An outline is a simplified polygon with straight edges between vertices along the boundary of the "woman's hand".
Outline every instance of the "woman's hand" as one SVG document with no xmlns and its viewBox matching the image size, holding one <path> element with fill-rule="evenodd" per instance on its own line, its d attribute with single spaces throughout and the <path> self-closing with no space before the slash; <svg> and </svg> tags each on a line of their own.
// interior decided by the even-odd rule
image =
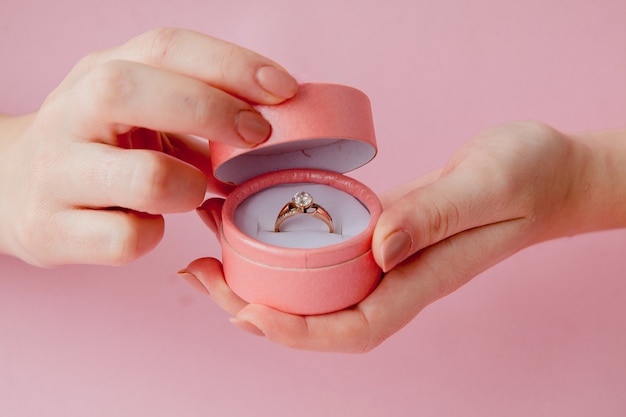
<svg viewBox="0 0 626 417">
<path fill-rule="evenodd" d="M 276 104 L 292 96 L 297 92 L 297 82 L 279 65 L 246 49 L 194 32 L 171 29 L 162 29 L 146 33 L 119 47 L 91 54 L 81 60 L 35 114 L 14 118 L 0 117 L 0 252 L 16 256 L 32 264 L 43 266 L 75 263 L 124 264 L 151 250 L 161 239 L 163 232 L 163 213 L 191 211 L 202 202 L 206 190 L 223 191 L 211 178 L 206 139 L 219 141 L 242 147 L 252 147 L 268 138 L 271 127 L 252 107 L 251 103 Z"/>
<path fill-rule="evenodd" d="M 381 197 L 384 211 L 376 227 L 372 242 L 375 259 L 386 273 L 380 284 L 371 295 L 354 307 L 331 314 L 304 317 L 283 313 L 262 305 L 248 304 L 235 295 L 226 285 L 219 261 L 201 258 L 191 263 L 182 275 L 206 288 L 215 302 L 234 316 L 233 322 L 244 329 L 262 335 L 277 343 L 300 349 L 352 352 L 368 352 L 403 327 L 430 303 L 452 292 L 486 269 L 525 247 L 548 239 L 600 229 L 626 226 L 626 132 L 611 132 L 570 137 L 540 123 L 521 122 L 502 125 L 487 130 L 458 151 L 445 168 L 396 189 Z M 209 200 L 200 209 L 201 216 L 212 228 L 219 220 L 220 200 Z"/>
</svg>

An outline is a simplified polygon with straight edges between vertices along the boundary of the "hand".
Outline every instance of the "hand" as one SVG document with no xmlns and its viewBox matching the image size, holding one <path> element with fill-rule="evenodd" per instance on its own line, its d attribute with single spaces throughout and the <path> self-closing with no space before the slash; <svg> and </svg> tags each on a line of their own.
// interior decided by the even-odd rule
<svg viewBox="0 0 626 417">
<path fill-rule="evenodd" d="M 32 264 L 46 266 L 75 263 L 124 264 L 144 254 L 159 242 L 163 233 L 163 213 L 190 211 L 202 203 L 206 190 L 225 191 L 212 180 L 206 140 L 196 139 L 202 137 L 242 147 L 254 146 L 269 137 L 270 125 L 251 107 L 251 103 L 274 104 L 295 95 L 298 83 L 277 64 L 246 49 L 194 32 L 170 29 L 147 32 L 119 47 L 91 54 L 81 60 L 35 114 L 14 118 L 0 117 L 0 252 L 16 256 Z"/>
<path fill-rule="evenodd" d="M 367 298 L 352 308 L 326 315 L 302 317 L 283 313 L 262 305 L 248 304 L 236 296 L 225 283 L 219 261 L 202 258 L 191 263 L 183 275 L 190 280 L 195 279 L 206 288 L 215 302 L 235 317 L 232 322 L 245 329 L 260 334 L 277 343 L 300 349 L 352 352 L 368 352 L 403 327 L 430 303 L 452 292 L 489 267 L 527 246 L 548 239 L 602 228 L 626 226 L 625 193 L 616 201 L 613 190 L 617 181 L 624 182 L 625 135 L 621 133 L 621 141 L 586 140 L 567 136 L 541 123 L 521 122 L 494 127 L 484 132 L 457 152 L 445 168 L 396 189 L 381 197 L 384 211 L 377 225 L 372 242 L 375 259 L 386 273 L 378 288 Z M 209 200 L 199 210 L 208 225 L 219 222 L 219 200 Z M 615 172 L 605 167 L 613 154 L 620 155 L 621 163 L 608 164 L 617 167 Z"/>
</svg>

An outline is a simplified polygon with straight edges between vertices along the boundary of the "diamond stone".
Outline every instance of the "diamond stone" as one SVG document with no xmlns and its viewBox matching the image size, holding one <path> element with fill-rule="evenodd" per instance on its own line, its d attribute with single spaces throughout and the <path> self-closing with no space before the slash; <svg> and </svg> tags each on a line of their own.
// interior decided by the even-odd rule
<svg viewBox="0 0 626 417">
<path fill-rule="evenodd" d="M 302 191 L 294 195 L 292 199 L 293 204 L 300 208 L 306 208 L 310 207 L 313 203 L 313 199 L 312 195 L 306 192 Z"/>
</svg>

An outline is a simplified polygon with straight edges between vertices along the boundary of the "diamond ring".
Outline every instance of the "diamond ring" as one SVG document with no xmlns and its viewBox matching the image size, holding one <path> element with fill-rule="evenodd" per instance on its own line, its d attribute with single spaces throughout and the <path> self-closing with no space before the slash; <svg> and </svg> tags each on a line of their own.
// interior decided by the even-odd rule
<svg viewBox="0 0 626 417">
<path fill-rule="evenodd" d="M 276 219 L 274 231 L 279 232 L 282 223 L 289 218 L 299 214 L 305 214 L 323 221 L 328 226 L 330 234 L 334 232 L 333 220 L 329 213 L 322 207 L 314 202 L 312 195 L 307 192 L 303 191 L 294 195 L 291 200 L 281 209 Z"/>
</svg>

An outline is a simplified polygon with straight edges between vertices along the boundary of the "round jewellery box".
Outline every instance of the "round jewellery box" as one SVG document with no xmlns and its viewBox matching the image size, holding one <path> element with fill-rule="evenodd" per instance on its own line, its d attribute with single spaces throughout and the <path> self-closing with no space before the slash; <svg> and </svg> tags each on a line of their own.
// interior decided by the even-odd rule
<svg viewBox="0 0 626 417">
<path fill-rule="evenodd" d="M 376 154 L 376 143 L 369 99 L 364 93 L 351 87 L 333 84 L 306 83 L 301 85 L 295 97 L 279 105 L 255 107 L 272 124 L 272 133 L 265 143 L 253 149 L 241 149 L 218 143 L 211 143 L 211 154 L 215 178 L 238 186 L 227 197 L 223 207 L 220 235 L 224 272 L 227 283 L 235 293 L 248 302 L 263 304 L 288 313 L 303 315 L 321 314 L 340 310 L 358 303 L 376 287 L 382 274 L 372 255 L 371 238 L 382 207 L 375 193 L 363 184 L 343 174 L 370 161 Z"/>
</svg>

